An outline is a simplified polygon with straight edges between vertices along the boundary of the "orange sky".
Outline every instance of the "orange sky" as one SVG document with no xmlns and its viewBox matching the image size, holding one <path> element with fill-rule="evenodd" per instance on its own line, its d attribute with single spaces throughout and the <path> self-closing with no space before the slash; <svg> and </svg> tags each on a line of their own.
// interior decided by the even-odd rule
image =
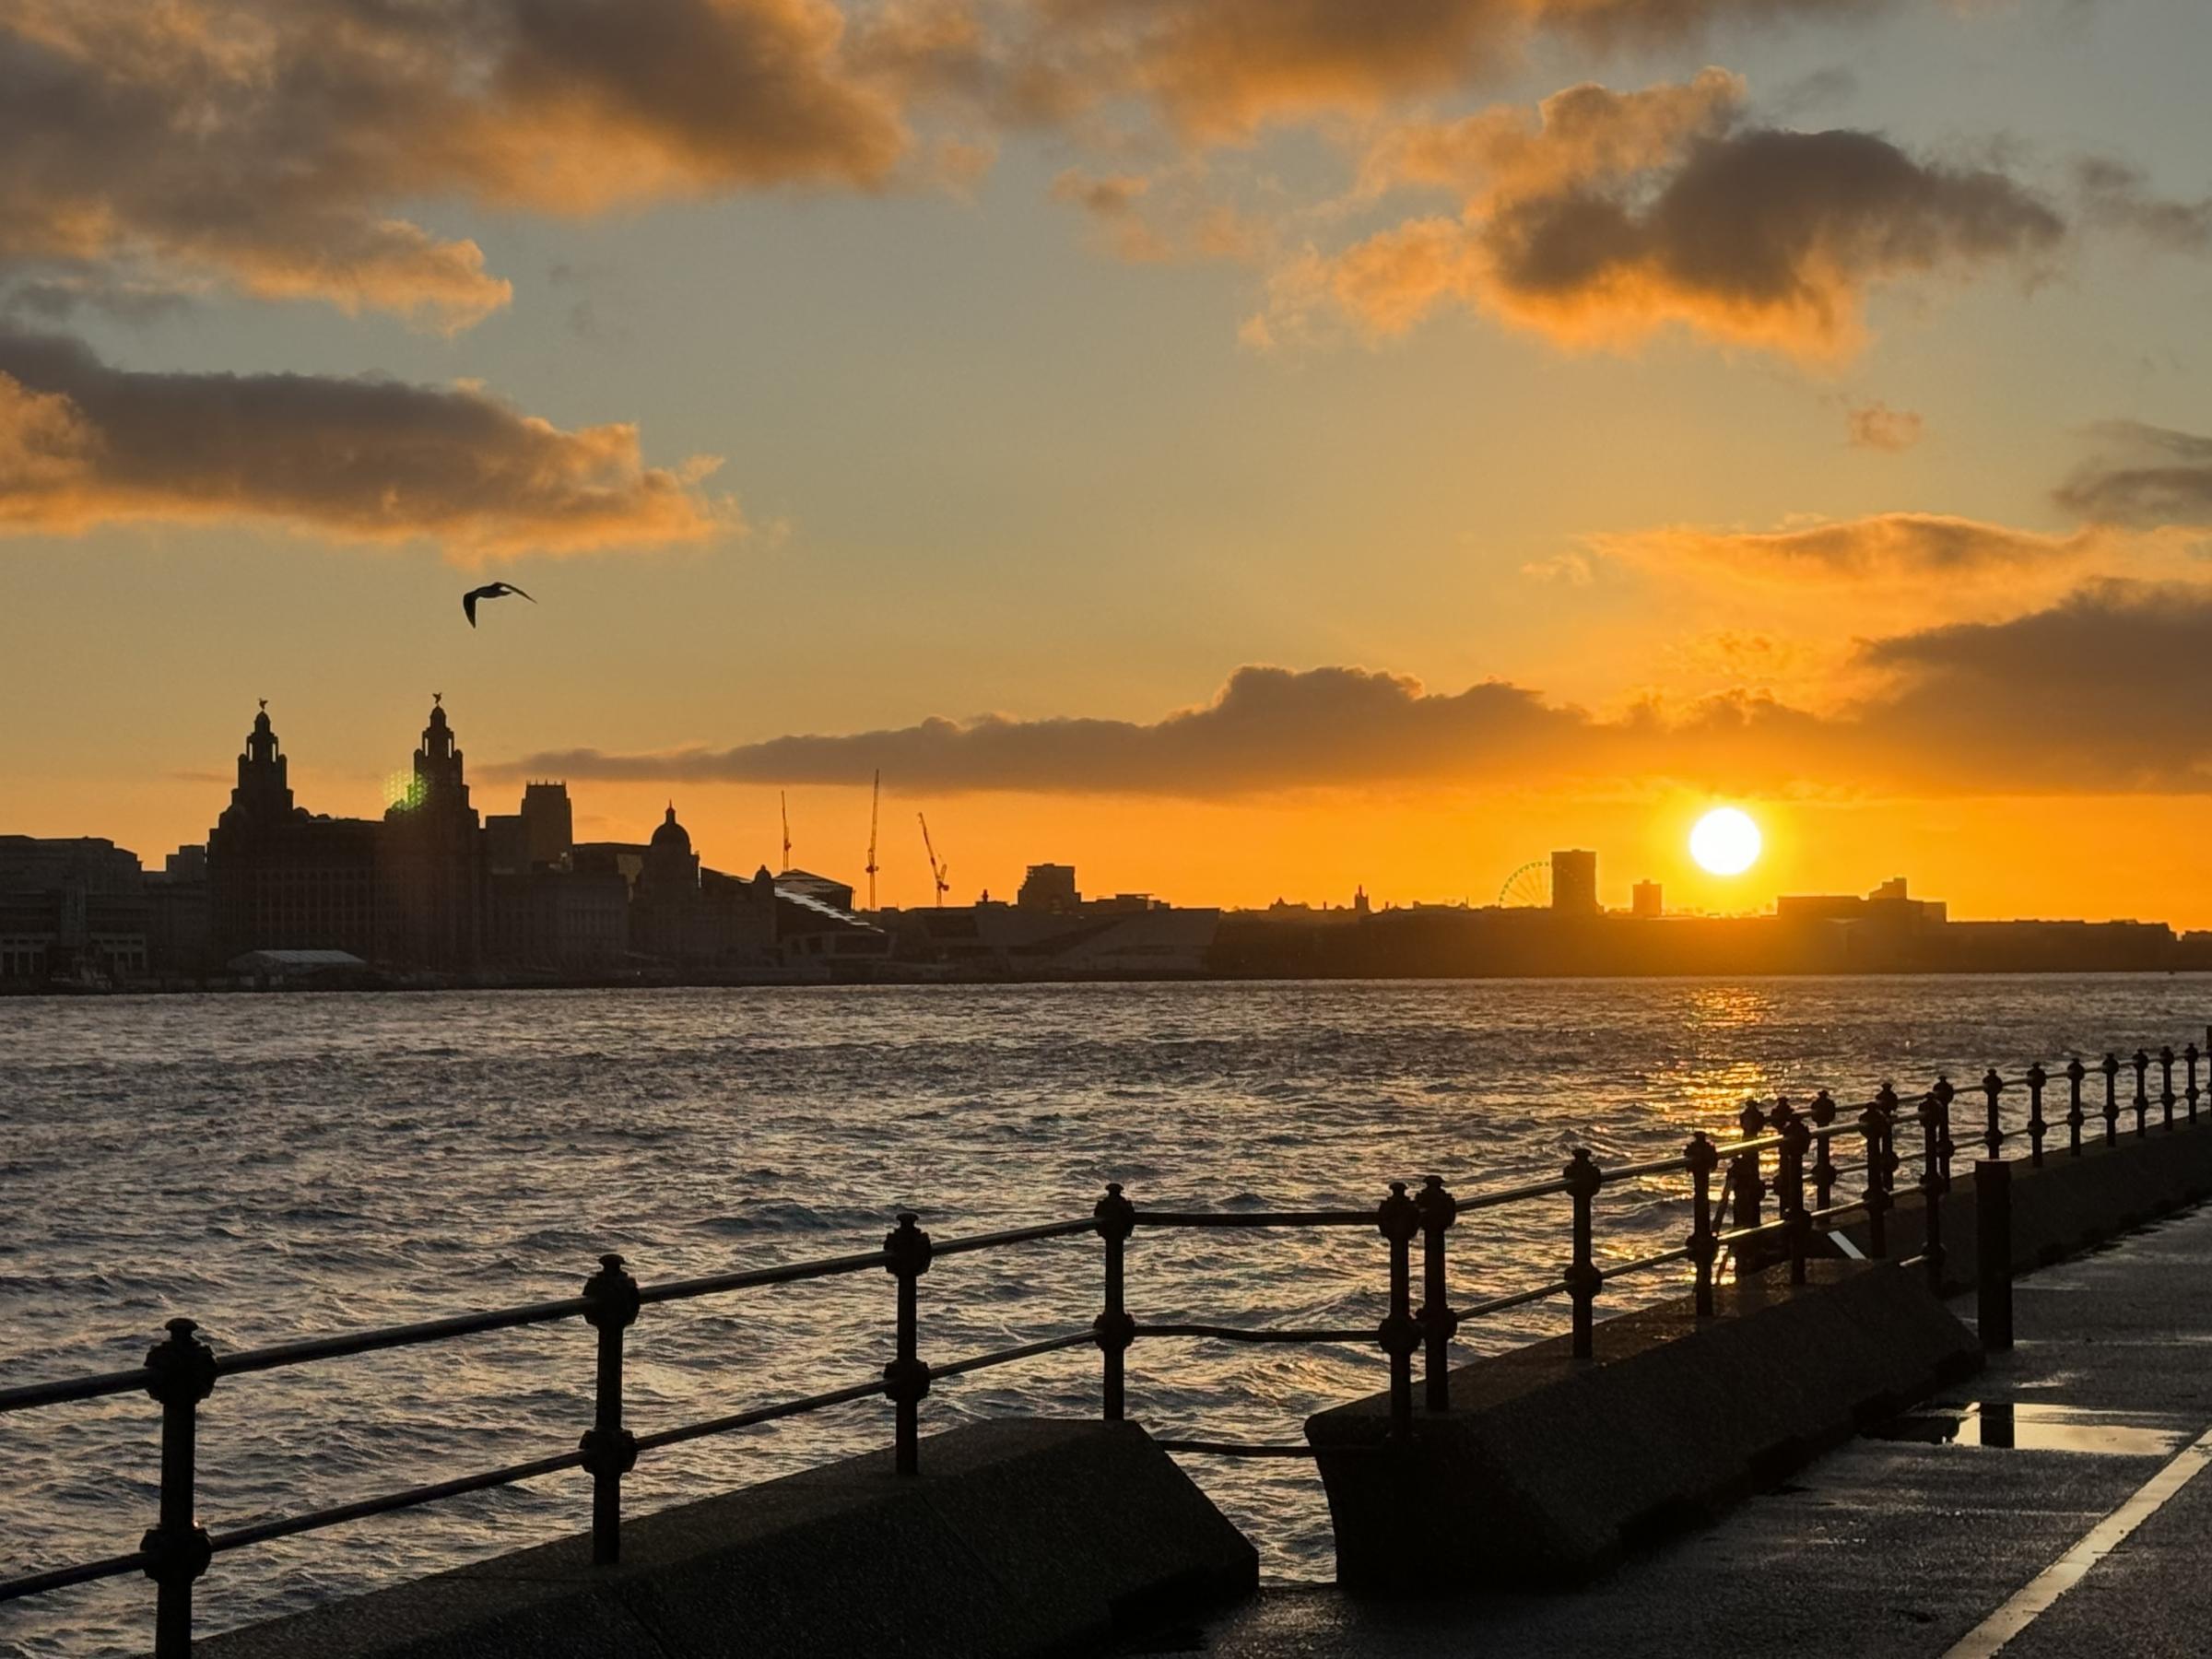
<svg viewBox="0 0 2212 1659">
<path fill-rule="evenodd" d="M 927 809 L 961 894 L 1010 892 L 1028 861 L 1075 861 L 1088 890 L 1147 889 L 1187 902 L 1491 898 L 1513 865 L 1562 844 L 1596 847 L 1607 901 L 1647 875 L 1678 905 L 1733 911 L 1903 875 L 1962 915 L 2135 915 L 2212 926 L 2195 827 L 2212 774 L 2212 415 L 2201 373 L 2212 120 L 2194 83 L 2212 15 L 2158 3 L 1443 0 L 1385 26 L 1353 0 L 1108 0 L 1080 7 L 960 0 L 586 0 L 550 14 L 507 0 L 393 9 L 235 0 L 29 0 L 0 25 L 0 605 L 20 711 L 0 735 L 0 831 L 106 834 L 154 859 L 213 822 L 256 697 L 268 697 L 308 806 L 368 813 L 443 690 L 487 809 L 510 806 L 522 775 L 568 777 L 585 834 L 641 838 L 672 792 L 710 864 L 744 870 L 774 853 L 776 790 L 792 792 L 799 863 L 858 876 L 871 771 L 884 771 L 886 901 L 927 896 L 913 813 Z M 1768 856 L 1734 882 L 1688 865 L 1688 822 L 1718 800 L 1743 804 L 1768 830 Z M 462 620 L 459 592 L 497 573 L 534 594 Z"/>
</svg>

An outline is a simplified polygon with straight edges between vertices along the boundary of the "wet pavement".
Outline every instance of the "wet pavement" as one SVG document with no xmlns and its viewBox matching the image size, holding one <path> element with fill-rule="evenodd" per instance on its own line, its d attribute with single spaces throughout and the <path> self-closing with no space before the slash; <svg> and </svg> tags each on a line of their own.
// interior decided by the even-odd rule
<svg viewBox="0 0 2212 1659">
<path fill-rule="evenodd" d="M 1717 1659 L 1759 1654 L 2033 1659 L 2212 1653 L 2212 1440 L 2198 1442 L 2212 1428 L 2212 1206 L 2200 1207 L 2017 1283 L 2015 1347 L 1960 1391 L 1834 1451 L 1710 1527 L 1636 1556 L 1595 1585 L 1562 1595 L 1495 1595 L 1410 1605 L 1355 1602 L 1325 1587 L 1276 1587 L 1207 1627 L 1165 1639 L 1147 1651 L 1248 1659 L 1425 1659 L 1447 1655 L 1633 1654 L 1639 1659 Z M 1971 1324 L 1972 1298 L 1952 1304 Z"/>
</svg>

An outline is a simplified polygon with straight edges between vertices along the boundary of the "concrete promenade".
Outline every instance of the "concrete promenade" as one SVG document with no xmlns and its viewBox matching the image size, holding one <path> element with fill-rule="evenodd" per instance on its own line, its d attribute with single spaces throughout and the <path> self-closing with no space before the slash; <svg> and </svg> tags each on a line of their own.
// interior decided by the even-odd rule
<svg viewBox="0 0 2212 1659">
<path fill-rule="evenodd" d="M 2016 1288 L 2017 1347 L 1969 1383 L 1874 1436 L 1850 1441 L 1708 1528 L 1638 1556 L 1589 1588 L 1555 1596 L 1492 1595 L 1424 1604 L 1356 1602 L 1331 1589 L 1275 1588 L 1206 1627 L 1153 1643 L 1142 1652 L 1199 1652 L 1231 1659 L 1434 1659 L 1446 1655 L 1638 1655 L 1640 1659 L 1715 1659 L 1760 1654 L 2035 1659 L 2212 1653 L 2212 1205 L 2137 1230 L 2103 1249 L 2019 1279 Z M 1971 1296 L 1951 1304 L 1971 1324 Z"/>
</svg>

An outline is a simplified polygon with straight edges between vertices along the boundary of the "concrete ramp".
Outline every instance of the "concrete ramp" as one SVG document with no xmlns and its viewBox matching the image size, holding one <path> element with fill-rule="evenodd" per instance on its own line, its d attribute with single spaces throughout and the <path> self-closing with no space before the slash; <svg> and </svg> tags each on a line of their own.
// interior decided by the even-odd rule
<svg viewBox="0 0 2212 1659">
<path fill-rule="evenodd" d="M 896 1477 L 887 1451 L 644 1516 L 625 1526 L 621 1564 L 594 1569 L 587 1536 L 578 1536 L 232 1632 L 195 1645 L 206 1659 L 719 1659 L 782 1653 L 892 1653 L 912 1659 L 1006 1659 L 1092 1652 L 1124 1631 L 1202 1610 L 1251 1592 L 1258 1580 L 1255 1550 L 1136 1425 L 1020 1419 L 975 1424 L 923 1441 L 920 1477 Z"/>
</svg>

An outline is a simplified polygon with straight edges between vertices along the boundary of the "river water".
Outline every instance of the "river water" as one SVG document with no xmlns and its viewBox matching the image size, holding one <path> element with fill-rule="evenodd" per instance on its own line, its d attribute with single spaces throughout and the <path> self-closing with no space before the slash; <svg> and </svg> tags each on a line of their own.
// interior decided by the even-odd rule
<svg viewBox="0 0 2212 1659">
<path fill-rule="evenodd" d="M 894 1209 L 912 1206 L 939 1238 L 1087 1213 L 1109 1179 L 1148 1207 L 1370 1206 L 1390 1181 L 1441 1172 L 1461 1194 L 1555 1175 L 1574 1145 L 1613 1163 L 1677 1150 L 1691 1129 L 1724 1132 L 1746 1095 L 1862 1099 L 1886 1077 L 1906 1088 L 2070 1054 L 2205 1040 L 2212 977 L 2176 976 L 768 989 L 0 1001 L 0 1384 L 136 1364 L 168 1316 L 190 1314 L 219 1350 L 574 1293 L 602 1251 L 620 1251 L 645 1281 L 876 1248 Z M 202 1410 L 200 1516 L 214 1531 L 571 1448 L 590 1417 L 592 1333 L 577 1322 L 225 1381 Z M 631 1427 L 642 1432 L 872 1378 L 889 1353 L 892 1282 L 875 1274 L 648 1309 L 629 1336 Z M 199 1587 L 200 1630 L 221 1629 L 582 1528 L 588 1477 L 573 1472 L 221 1557 Z M 0 1418 L 1 1577 L 132 1549 L 154 1513 L 157 1411 L 140 1395 Z M 1140 1321 L 1370 1326 L 1383 1309 L 1384 1246 L 1359 1230 L 1142 1233 L 1130 1245 L 1130 1306 Z M 1160 1434 L 1294 1441 L 1304 1413 L 1383 1384 L 1372 1349 L 1230 1347 L 1160 1339 L 1132 1350 L 1129 1412 Z M 1085 1326 L 1098 1309 L 1100 1243 L 1082 1237 L 939 1261 L 923 1281 L 923 1357 L 941 1360 Z M 888 1406 L 872 1401 L 648 1454 L 626 1486 L 633 1513 L 884 1444 Z M 1184 1466 L 1258 1543 L 1271 1576 L 1326 1579 L 1332 1568 L 1325 1508 L 1308 1465 L 1188 1458 Z M 66 1656 L 143 1652 L 150 1636 L 151 1585 L 132 1577 L 0 1607 L 0 1653 Z M 1452 1235 L 1455 1303 L 1556 1277 L 1566 1251 L 1564 1198 L 1468 1217 Z M 1094 1413 L 1098 1356 L 1083 1349 L 939 1383 L 924 1406 L 924 1432 L 994 1412 Z M 1624 1260 L 1679 1242 L 1688 1208 L 1678 1189 L 1645 1184 L 1600 1195 L 1600 1254 Z M 1544 1303 L 1464 1330 L 1463 1353 L 1488 1352 L 1559 1330 L 1564 1309 Z M 1658 1274 L 1609 1289 L 1605 1310 L 1681 1289 Z"/>
</svg>

